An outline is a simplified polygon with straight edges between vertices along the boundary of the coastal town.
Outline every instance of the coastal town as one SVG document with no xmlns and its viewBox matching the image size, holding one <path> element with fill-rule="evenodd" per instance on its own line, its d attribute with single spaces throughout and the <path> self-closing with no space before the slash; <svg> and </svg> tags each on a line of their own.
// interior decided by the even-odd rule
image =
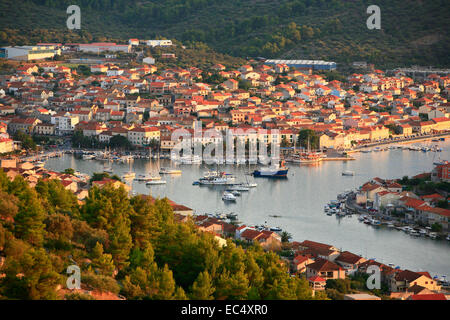
<svg viewBox="0 0 450 320">
<path fill-rule="evenodd" d="M 341 300 L 375 300 L 388 299 L 411 300 L 448 300 L 450 295 L 449 284 L 445 278 L 432 277 L 428 272 L 403 269 L 393 264 L 387 265 L 372 259 L 368 259 L 348 251 L 341 250 L 332 245 L 306 240 L 302 242 L 291 241 L 288 234 L 267 226 L 254 226 L 236 223 L 236 216 L 232 214 L 195 214 L 193 209 L 168 200 L 177 223 L 194 223 L 198 230 L 212 235 L 220 247 L 227 246 L 229 239 L 245 247 L 257 242 L 264 250 L 278 253 L 292 276 L 306 278 L 313 293 L 326 292 L 330 298 Z M 1 160 L 2 167 L 7 178 L 12 181 L 18 176 L 23 177 L 28 184 L 34 187 L 40 181 L 54 180 L 60 182 L 63 188 L 75 194 L 80 206 L 89 193 L 89 188 L 122 188 L 129 191 L 128 185 L 117 180 L 102 176 L 91 181 L 84 175 L 71 171 L 57 172 L 36 166 L 30 162 L 17 162 L 13 160 Z M 420 219 L 428 217 L 430 223 L 436 221 L 448 223 L 439 217 L 448 217 L 449 210 L 430 207 L 442 196 L 437 195 L 421 197 L 428 202 L 414 198 L 410 191 L 403 196 L 398 194 L 399 202 L 409 209 L 415 207 L 417 211 L 407 210 L 408 214 L 421 213 Z M 379 267 L 382 287 L 374 291 L 368 290 L 364 283 L 355 289 L 335 290 L 336 283 L 345 283 L 345 278 L 354 285 L 354 281 L 366 280 L 371 266 Z M 361 197 L 366 197 L 366 201 L 371 201 L 373 193 L 377 198 L 383 196 L 381 189 L 400 188 L 398 183 L 376 178 L 362 187 L 358 196 L 358 204 L 362 202 Z M 120 300 L 123 296 L 84 287 L 78 291 L 97 299 Z M 156 200 L 150 196 L 141 195 L 152 203 Z M 6 258 L 0 255 L 0 268 Z"/>
<path fill-rule="evenodd" d="M 370 148 L 398 145 L 403 142 L 440 141 L 450 135 L 450 76 L 431 72 L 423 77 L 415 79 L 400 71 L 389 74 L 372 66 L 355 65 L 360 71 L 335 79 L 337 64 L 319 60 L 274 60 L 248 59 L 245 64 L 237 66 L 212 64 L 207 68 L 177 66 L 176 44 L 169 40 L 150 40 L 130 39 L 127 44 L 105 43 L 40 43 L 30 46 L 0 48 L 0 57 L 12 62 L 13 71 L 0 75 L 0 169 L 11 183 L 20 176 L 33 189 L 42 181 L 56 180 L 75 196 L 79 205 L 85 205 L 91 191 L 104 188 L 124 189 L 129 196 L 139 196 L 107 164 L 114 149 L 118 161 L 128 164 L 129 158 L 166 159 L 179 140 L 172 140 L 174 131 L 181 129 L 193 134 L 200 121 L 203 131 L 214 130 L 220 135 L 232 133 L 245 144 L 256 141 L 265 146 L 277 144 L 282 148 L 282 160 L 297 165 L 316 163 L 328 160 L 348 161 L 355 152 L 369 152 Z M 313 239 L 298 242 L 280 229 L 261 224 L 253 225 L 238 221 L 235 215 L 199 212 L 180 203 L 167 200 L 178 224 L 195 224 L 196 230 L 212 235 L 221 248 L 233 242 L 245 248 L 255 243 L 268 252 L 277 253 L 290 276 L 306 279 L 312 294 L 338 300 L 448 300 L 450 296 L 449 282 L 444 278 L 434 277 L 428 271 L 415 271 L 385 264 Z M 433 171 L 408 178 L 384 179 L 376 177 L 327 206 L 324 212 L 342 216 L 358 214 L 361 222 L 378 227 L 396 228 L 417 237 L 424 236 L 441 241 L 450 240 L 449 177 L 450 162 L 442 160 L 434 164 Z M 78 152 L 87 159 L 102 158 L 105 162 L 104 171 L 90 175 L 67 167 L 65 171 L 58 172 L 45 167 L 45 160 L 52 156 L 59 157 L 65 152 Z M 367 289 L 366 283 L 373 266 L 379 267 L 381 288 Z M 84 288 L 80 292 L 99 298 L 124 299 L 119 295 L 108 292 L 100 293 Z M 199 142 L 204 148 L 214 142 L 208 135 L 203 135 L 189 147 Z M 149 48 L 155 52 L 154 56 L 146 56 L 140 53 Z M 153 203 L 157 200 L 149 194 L 140 196 Z M 139 177 L 158 184 L 160 180 L 150 177 Z M 0 246 L 0 270 L 5 258 Z M 14 224 L 14 218 L 0 216 L 1 219 Z M 248 182 L 240 188 L 250 188 L 252 183 Z M 138 179 L 130 168 L 129 174 Z"/>
<path fill-rule="evenodd" d="M 34 46 L 4 49 L 7 57 L 14 59 L 12 52 L 18 51 L 16 59 L 24 59 L 11 74 L 0 76 L 1 153 L 11 152 L 20 147 L 14 141 L 13 136 L 17 131 L 42 137 L 70 137 L 80 132 L 88 146 L 106 146 L 122 137 L 138 148 L 159 147 L 162 152 L 175 147 L 170 134 L 179 127 L 192 131 L 195 121 L 202 120 L 204 130 L 213 129 L 220 132 L 244 129 L 239 138 L 246 140 L 257 139 L 266 143 L 276 143 L 291 148 L 297 143 L 300 130 L 313 130 L 318 141 L 312 146 L 316 149 L 350 150 L 366 144 L 446 133 L 450 128 L 449 109 L 450 77 L 430 74 L 421 80 L 414 80 L 400 71 L 390 76 L 377 69 L 351 74 L 343 81 L 327 79 L 323 72 L 333 68 L 327 62 L 288 60 L 265 63 L 253 60 L 236 68 L 228 68 L 221 64 L 211 65 L 206 71 L 193 66 L 186 68 L 157 68 L 153 57 L 143 57 L 140 64 L 129 68 L 127 61 L 113 59 L 118 55 L 107 52 L 118 52 L 131 57 L 133 51 L 142 41 L 130 39 L 128 46 L 109 43 L 75 44 L 38 44 Z M 98 61 L 102 64 L 84 64 L 85 75 L 72 65 L 60 61 L 48 62 L 44 60 L 57 54 L 80 55 L 102 52 L 103 58 L 84 58 L 89 63 Z M 163 46 L 170 53 L 171 42 L 145 42 L 144 46 Z M 161 53 L 160 62 L 177 60 Z M 204 136 L 201 143 L 205 145 L 212 141 Z M 245 135 L 246 130 L 251 128 L 257 131 Z M 272 134 L 275 129 L 280 133 Z"/>
</svg>

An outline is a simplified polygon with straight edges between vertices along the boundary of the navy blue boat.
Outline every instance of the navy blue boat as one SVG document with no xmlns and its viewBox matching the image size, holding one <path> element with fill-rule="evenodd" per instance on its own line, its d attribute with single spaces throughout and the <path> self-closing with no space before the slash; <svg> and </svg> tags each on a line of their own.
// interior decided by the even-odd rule
<svg viewBox="0 0 450 320">
<path fill-rule="evenodd" d="M 254 171 L 253 174 L 254 177 L 276 178 L 287 178 L 288 171 L 289 169 L 283 165 L 285 164 L 283 162 L 280 168 L 280 166 L 268 167 L 264 167 Z"/>
</svg>

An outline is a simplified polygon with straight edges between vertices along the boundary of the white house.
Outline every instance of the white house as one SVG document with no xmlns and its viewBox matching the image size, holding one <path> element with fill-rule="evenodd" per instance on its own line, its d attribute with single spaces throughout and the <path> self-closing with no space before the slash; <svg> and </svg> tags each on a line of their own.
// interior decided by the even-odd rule
<svg viewBox="0 0 450 320">
<path fill-rule="evenodd" d="M 143 59 L 143 63 L 150 64 L 150 65 L 154 65 L 156 61 L 155 60 L 153 57 L 147 57 Z"/>
<path fill-rule="evenodd" d="M 65 135 L 73 133 L 75 127 L 79 122 L 79 117 L 77 116 L 72 116 L 68 113 L 64 113 L 66 114 L 58 114 L 51 117 L 51 123 L 55 125 L 55 133 L 58 135 Z"/>
<path fill-rule="evenodd" d="M 146 45 L 153 47 L 161 46 L 162 47 L 172 46 L 173 45 L 171 40 L 145 40 Z"/>
<path fill-rule="evenodd" d="M 139 45 L 139 39 L 129 39 L 129 44 L 133 46 L 135 46 Z"/>
<path fill-rule="evenodd" d="M 107 76 L 118 76 L 122 74 L 123 74 L 124 70 L 122 69 L 111 69 L 107 71 Z"/>
</svg>

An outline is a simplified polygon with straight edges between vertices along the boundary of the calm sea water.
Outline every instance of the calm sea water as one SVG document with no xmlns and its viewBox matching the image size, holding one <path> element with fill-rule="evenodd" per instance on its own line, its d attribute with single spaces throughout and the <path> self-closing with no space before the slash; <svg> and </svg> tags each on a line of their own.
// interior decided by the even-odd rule
<svg viewBox="0 0 450 320">
<path fill-rule="evenodd" d="M 376 228 L 363 224 L 357 220 L 357 216 L 340 218 L 325 215 L 323 208 L 325 204 L 346 190 L 356 188 L 374 177 L 387 178 L 400 178 L 405 175 L 410 176 L 425 172 L 430 172 L 433 167 L 433 162 L 439 158 L 450 160 L 450 142 L 439 142 L 439 146 L 443 148 L 442 153 L 395 150 L 355 154 L 356 161 L 342 162 L 327 162 L 314 166 L 302 166 L 290 164 L 289 177 L 285 180 L 255 179 L 247 178 L 258 183 L 258 187 L 242 194 L 235 203 L 224 203 L 221 199 L 222 189 L 217 187 L 193 186 L 192 182 L 198 180 L 209 167 L 205 165 L 179 165 L 183 172 L 181 176 L 162 176 L 167 185 L 146 187 L 145 183 L 133 181 L 132 185 L 135 192 L 160 197 L 166 196 L 176 202 L 187 206 L 200 213 L 236 212 L 243 223 L 259 225 L 266 223 L 270 226 L 278 226 L 292 234 L 295 241 L 311 240 L 331 244 L 341 249 L 350 251 L 368 258 L 374 258 L 383 263 L 393 263 L 404 269 L 419 271 L 428 271 L 434 275 L 450 277 L 450 242 L 445 240 L 438 241 L 427 238 L 414 238 L 403 232 L 382 227 Z M 103 171 L 103 163 L 93 160 L 85 161 L 66 154 L 63 158 L 55 158 L 47 161 L 46 168 L 58 171 L 71 167 L 78 171 L 89 174 Z M 136 174 L 158 173 L 160 167 L 171 166 L 170 160 L 151 161 L 147 160 L 135 160 L 131 165 Z M 220 170 L 235 174 L 238 180 L 245 182 L 248 166 L 222 165 Z M 120 176 L 129 170 L 129 165 L 116 163 L 113 166 L 114 172 Z M 355 177 L 345 177 L 340 174 L 346 170 L 355 171 Z M 283 218 L 272 218 L 268 215 L 279 215 Z M 424 145 L 438 144 L 429 142 L 419 144 Z"/>
</svg>

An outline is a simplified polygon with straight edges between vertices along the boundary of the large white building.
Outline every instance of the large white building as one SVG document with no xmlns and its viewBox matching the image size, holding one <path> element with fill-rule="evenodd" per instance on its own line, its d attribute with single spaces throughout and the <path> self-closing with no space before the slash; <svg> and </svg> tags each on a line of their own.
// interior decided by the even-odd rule
<svg viewBox="0 0 450 320">
<path fill-rule="evenodd" d="M 0 58 L 12 59 L 13 60 L 24 60 L 22 61 L 38 60 L 48 58 L 53 58 L 57 54 L 61 54 L 60 49 L 52 46 L 18 46 L 16 47 L 8 47 L 0 48 Z"/>
<path fill-rule="evenodd" d="M 78 49 L 79 47 L 79 51 L 86 52 L 93 52 L 95 53 L 107 51 L 116 52 L 123 52 L 130 53 L 131 51 L 131 45 L 129 44 L 122 45 L 114 43 L 92 43 L 90 44 L 79 44 Z"/>
<path fill-rule="evenodd" d="M 171 40 L 143 40 L 143 42 L 147 45 L 152 47 L 156 47 L 160 46 L 163 47 L 172 46 L 173 44 Z"/>
<path fill-rule="evenodd" d="M 68 113 L 64 113 L 66 114 L 58 114 L 51 117 L 51 123 L 55 125 L 55 133 L 58 135 L 65 135 L 72 134 L 76 125 L 79 123 L 79 117 L 77 116 L 73 116 Z"/>
<path fill-rule="evenodd" d="M 160 132 L 158 128 L 154 127 L 136 127 L 128 131 L 128 139 L 133 145 L 140 146 L 145 146 L 150 144 L 152 140 L 159 141 L 160 141 Z"/>
<path fill-rule="evenodd" d="M 147 57 L 143 59 L 143 63 L 153 65 L 155 64 L 155 59 L 152 57 Z"/>
</svg>

